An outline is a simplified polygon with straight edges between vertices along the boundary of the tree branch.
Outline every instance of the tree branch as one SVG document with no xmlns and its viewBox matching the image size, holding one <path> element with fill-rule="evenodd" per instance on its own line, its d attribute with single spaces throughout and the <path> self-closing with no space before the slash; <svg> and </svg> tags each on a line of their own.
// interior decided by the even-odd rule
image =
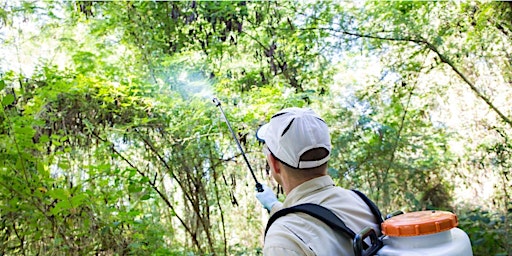
<svg viewBox="0 0 512 256">
<path fill-rule="evenodd" d="M 504 114 L 483 94 L 479 90 L 454 64 L 447 56 L 443 55 L 435 45 L 424 39 L 417 39 L 410 37 L 404 37 L 400 38 L 388 37 L 366 34 L 362 34 L 341 30 L 335 30 L 328 28 L 318 28 L 321 30 L 327 30 L 333 32 L 356 37 L 361 38 L 365 38 L 381 40 L 389 41 L 410 42 L 425 46 L 436 54 L 440 59 L 444 63 L 451 67 L 452 70 L 470 87 L 473 92 L 489 106 L 492 110 L 496 112 L 501 119 L 512 127 L 512 120 Z"/>
<path fill-rule="evenodd" d="M 173 212 L 185 229 L 191 236 L 195 245 L 196 245 L 198 249 L 201 249 L 200 244 L 195 235 L 190 228 L 185 222 L 177 213 L 172 204 L 169 200 L 159 188 L 158 188 L 155 183 L 149 182 L 151 187 L 160 197 L 169 208 Z M 92 134 L 99 140 L 105 143 L 109 143 L 111 146 L 111 150 L 125 162 L 132 168 L 136 170 L 138 174 L 143 177 L 147 177 L 147 175 L 133 164 L 133 163 L 122 154 L 116 150 L 114 144 L 107 140 L 102 138 L 97 134 L 93 132 Z"/>
</svg>

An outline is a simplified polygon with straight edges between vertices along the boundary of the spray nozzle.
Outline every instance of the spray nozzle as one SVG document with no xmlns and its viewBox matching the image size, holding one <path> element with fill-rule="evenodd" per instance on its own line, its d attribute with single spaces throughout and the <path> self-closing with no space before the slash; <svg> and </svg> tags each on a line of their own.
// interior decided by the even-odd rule
<svg viewBox="0 0 512 256">
<path fill-rule="evenodd" d="M 217 105 L 217 107 L 221 105 L 221 103 L 215 96 L 212 100 L 215 105 L 216 107 Z"/>
</svg>

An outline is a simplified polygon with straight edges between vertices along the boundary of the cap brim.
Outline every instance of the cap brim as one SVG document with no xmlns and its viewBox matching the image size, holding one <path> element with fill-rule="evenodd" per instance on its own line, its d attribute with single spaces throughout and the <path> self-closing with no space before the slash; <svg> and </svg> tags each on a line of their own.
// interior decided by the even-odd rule
<svg viewBox="0 0 512 256">
<path fill-rule="evenodd" d="M 266 135 L 269 125 L 268 123 L 259 127 L 257 131 L 256 132 L 256 139 L 261 142 L 265 143 L 265 139 L 267 134 Z"/>
</svg>

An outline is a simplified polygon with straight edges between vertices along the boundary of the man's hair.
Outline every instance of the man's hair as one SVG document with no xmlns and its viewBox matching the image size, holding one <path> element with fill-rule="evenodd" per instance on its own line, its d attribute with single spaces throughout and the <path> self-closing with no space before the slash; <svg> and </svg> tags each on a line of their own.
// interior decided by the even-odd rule
<svg viewBox="0 0 512 256">
<path fill-rule="evenodd" d="M 302 154 L 300 158 L 301 161 L 314 161 L 322 159 L 329 155 L 329 151 L 327 149 L 323 148 L 314 148 L 312 149 L 311 149 Z"/>
<path fill-rule="evenodd" d="M 294 174 L 306 177 L 313 176 L 317 176 L 322 175 L 326 173 L 327 166 L 327 162 L 319 166 L 314 168 L 300 169 L 294 168 L 281 161 L 280 161 L 286 169 L 291 171 Z M 330 152 L 324 148 L 314 148 L 307 151 L 301 155 L 300 160 L 303 161 L 314 161 L 325 158 Z"/>
</svg>

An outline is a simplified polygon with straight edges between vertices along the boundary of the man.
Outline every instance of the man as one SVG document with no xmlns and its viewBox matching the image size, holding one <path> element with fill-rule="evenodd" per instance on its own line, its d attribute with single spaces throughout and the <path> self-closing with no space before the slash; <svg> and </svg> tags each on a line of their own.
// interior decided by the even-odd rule
<svg viewBox="0 0 512 256">
<path fill-rule="evenodd" d="M 350 190 L 336 187 L 331 177 L 327 175 L 327 163 L 330 157 L 331 148 L 329 131 L 326 122 L 311 109 L 293 108 L 288 108 L 280 111 L 271 118 L 269 122 L 261 127 L 256 134 L 257 138 L 264 143 L 263 149 L 273 177 L 283 188 L 286 198 L 283 203 L 279 202 L 269 186 L 263 185 L 264 191 L 258 192 L 256 196 L 265 208 L 272 214 L 281 209 L 299 204 L 308 203 L 318 204 L 327 208 L 336 214 L 346 225 L 356 233 L 368 226 L 376 230 L 380 230 L 376 219 L 367 205 L 357 194 Z M 303 213 L 292 213 L 277 219 L 271 226 L 266 235 L 263 251 L 264 255 L 354 255 L 352 241 L 342 234 L 338 234 L 320 220 Z"/>
</svg>

